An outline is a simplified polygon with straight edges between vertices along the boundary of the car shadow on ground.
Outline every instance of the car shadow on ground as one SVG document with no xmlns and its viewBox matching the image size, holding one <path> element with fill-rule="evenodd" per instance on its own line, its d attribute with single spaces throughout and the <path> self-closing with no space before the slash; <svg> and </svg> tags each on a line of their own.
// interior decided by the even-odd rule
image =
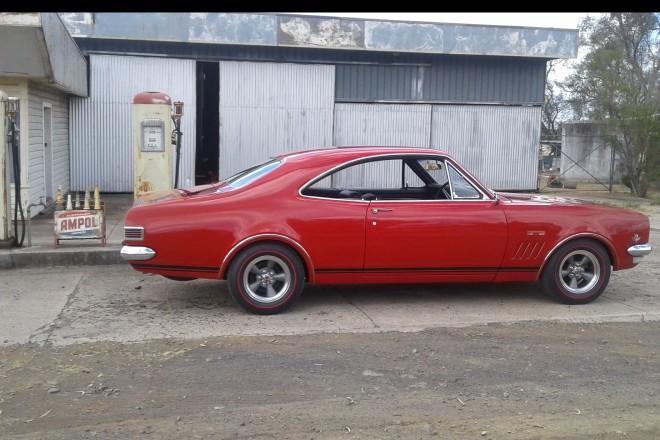
<svg viewBox="0 0 660 440">
<path fill-rule="evenodd" d="M 545 303 L 554 301 L 543 292 L 540 284 L 532 282 L 516 282 L 512 283 L 454 283 L 432 284 L 394 284 L 380 285 L 376 284 L 348 285 L 306 285 L 298 304 L 314 303 L 319 305 L 347 301 L 394 303 L 410 301 L 436 303 L 459 301 L 475 302 L 490 301 L 526 301 L 531 300 Z M 179 300 L 192 306 L 200 306 L 207 308 L 213 305 L 223 306 L 232 301 L 225 281 L 205 280 L 197 280 L 186 282 L 170 281 L 173 288 L 165 291 L 170 301 Z"/>
<path fill-rule="evenodd" d="M 374 308 L 398 308 L 403 314 L 404 310 L 456 308 L 492 305 L 501 305 L 519 306 L 556 304 L 556 302 L 542 291 L 540 284 L 518 282 L 497 284 L 481 283 L 374 285 L 322 285 L 306 286 L 300 300 L 293 308 L 309 312 L 321 310 L 342 304 L 347 304 L 361 309 Z"/>
</svg>

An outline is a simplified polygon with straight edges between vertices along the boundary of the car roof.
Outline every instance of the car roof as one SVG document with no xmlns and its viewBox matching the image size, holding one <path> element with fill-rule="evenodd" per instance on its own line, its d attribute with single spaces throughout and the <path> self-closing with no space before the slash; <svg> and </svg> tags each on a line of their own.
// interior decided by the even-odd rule
<svg viewBox="0 0 660 440">
<path fill-rule="evenodd" d="M 387 154 L 430 154 L 447 156 L 451 158 L 451 156 L 444 152 L 436 149 L 421 147 L 393 146 L 334 146 L 290 152 L 278 155 L 277 157 L 286 161 L 304 161 L 315 158 L 324 157 L 333 157 L 337 160 L 358 159 L 356 158 Z"/>
<path fill-rule="evenodd" d="M 426 155 L 441 156 L 456 162 L 452 156 L 444 151 L 425 147 L 389 146 L 333 146 L 285 153 L 275 157 L 283 162 L 286 166 L 274 173 L 273 177 L 281 173 L 288 173 L 290 169 L 304 169 L 308 171 L 307 176 L 301 176 L 302 179 L 306 179 L 323 169 L 327 169 L 345 163 L 364 158 L 387 155 L 417 155 L 422 156 Z M 496 197 L 493 192 L 467 170 L 461 167 L 480 189 L 491 197 Z"/>
</svg>

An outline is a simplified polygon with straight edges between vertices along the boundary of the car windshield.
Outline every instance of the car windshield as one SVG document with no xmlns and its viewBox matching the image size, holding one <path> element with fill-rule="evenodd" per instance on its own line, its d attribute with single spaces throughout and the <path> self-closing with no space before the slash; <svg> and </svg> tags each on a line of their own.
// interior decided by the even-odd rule
<svg viewBox="0 0 660 440">
<path fill-rule="evenodd" d="M 238 189 L 252 182 L 262 176 L 270 172 L 278 167 L 283 163 L 278 159 L 271 159 L 261 164 L 244 170 L 228 178 L 223 180 L 226 184 L 217 189 L 218 192 L 225 191 L 229 187 L 232 189 Z"/>
</svg>

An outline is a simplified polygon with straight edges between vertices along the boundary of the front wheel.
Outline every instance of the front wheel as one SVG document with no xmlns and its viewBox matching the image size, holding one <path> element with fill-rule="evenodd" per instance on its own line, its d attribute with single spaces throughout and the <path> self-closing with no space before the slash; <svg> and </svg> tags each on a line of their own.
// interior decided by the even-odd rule
<svg viewBox="0 0 660 440">
<path fill-rule="evenodd" d="M 299 298 L 302 292 L 304 281 L 304 269 L 303 264 L 299 256 L 289 248 L 276 243 L 264 243 L 248 247 L 240 252 L 231 264 L 228 271 L 228 286 L 230 294 L 236 303 L 247 311 L 257 314 L 264 315 L 277 314 L 291 307 Z"/>
<path fill-rule="evenodd" d="M 567 304 L 585 304 L 592 301 L 602 294 L 608 284 L 611 273 L 611 262 L 608 254 L 602 245 L 590 240 L 579 239 L 567 243 L 559 247 L 551 257 L 543 271 L 541 279 L 544 290 L 561 302 Z"/>
</svg>

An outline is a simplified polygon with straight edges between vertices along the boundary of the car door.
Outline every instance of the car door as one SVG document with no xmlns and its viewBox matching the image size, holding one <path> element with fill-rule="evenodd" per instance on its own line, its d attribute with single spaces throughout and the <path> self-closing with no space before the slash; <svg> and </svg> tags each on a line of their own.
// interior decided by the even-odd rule
<svg viewBox="0 0 660 440">
<path fill-rule="evenodd" d="M 478 201 L 372 201 L 367 212 L 364 275 L 378 276 L 386 273 L 404 278 L 414 277 L 419 279 L 451 281 L 488 281 L 493 279 L 500 265 L 506 243 L 506 220 L 501 206 L 490 200 Z"/>
<path fill-rule="evenodd" d="M 489 281 L 494 279 L 502 260 L 507 240 L 507 226 L 505 214 L 500 204 L 480 191 L 452 165 L 437 162 L 436 167 L 442 168 L 446 180 L 445 199 L 431 200 L 373 200 L 367 211 L 365 242 L 365 276 L 372 277 L 386 276 L 395 281 Z M 436 182 L 443 183 L 440 179 L 434 178 Z"/>
</svg>

